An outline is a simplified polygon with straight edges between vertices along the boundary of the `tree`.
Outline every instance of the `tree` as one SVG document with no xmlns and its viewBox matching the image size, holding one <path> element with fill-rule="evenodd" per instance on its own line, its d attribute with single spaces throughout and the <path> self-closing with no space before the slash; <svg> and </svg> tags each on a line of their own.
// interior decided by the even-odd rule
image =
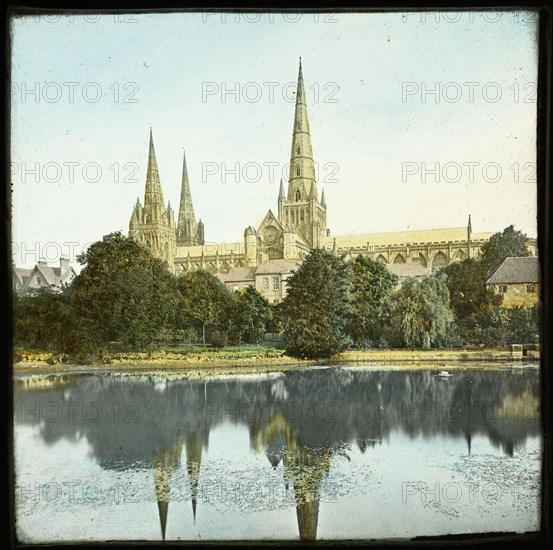
<svg viewBox="0 0 553 550">
<path fill-rule="evenodd" d="M 68 335 L 68 327 L 71 321 L 69 297 L 66 293 L 59 293 L 46 289 L 40 289 L 35 294 L 19 296 L 14 293 L 14 343 L 19 346 L 38 348 L 53 351 L 60 351 L 66 347 Z"/>
<path fill-rule="evenodd" d="M 349 308 L 351 287 L 350 267 L 345 261 L 322 249 L 314 249 L 306 258 L 299 269 L 288 279 L 288 292 L 281 309 L 284 325 L 284 335 L 288 353 L 293 356 L 303 358 L 325 358 L 345 349 L 351 341 L 347 333 L 350 312 Z"/>
<path fill-rule="evenodd" d="M 486 281 L 488 278 L 488 272 L 486 267 L 483 262 L 473 259 L 468 259 L 461 262 L 453 263 L 439 271 L 447 276 L 446 280 L 450 295 L 450 306 L 455 314 L 457 319 L 461 320 L 485 308 L 492 306 L 499 306 L 503 300 L 502 296 L 493 292 L 493 290 L 486 287 Z"/>
<path fill-rule="evenodd" d="M 272 320 L 272 309 L 268 301 L 252 286 L 247 286 L 246 288 L 236 293 L 236 300 L 232 312 L 231 321 L 231 334 L 233 342 L 239 344 L 243 342 L 252 343 L 256 343 L 263 340 L 268 325 Z"/>
<path fill-rule="evenodd" d="M 482 247 L 482 261 L 489 277 L 508 256 L 527 256 L 530 254 L 527 246 L 528 242 L 527 236 L 520 231 L 516 231 L 513 225 L 510 225 L 501 232 L 495 233 Z"/>
<path fill-rule="evenodd" d="M 109 342 L 120 341 L 129 346 L 137 346 L 141 348 L 149 348 L 155 339 L 168 325 L 175 311 L 176 303 L 175 279 L 168 270 L 165 263 L 153 257 L 150 252 L 134 241 L 116 232 L 91 245 L 86 252 L 78 258 L 79 263 L 85 266 L 72 285 L 71 294 L 72 309 L 77 325 L 74 345 L 78 348 L 83 344 L 79 339 L 83 339 L 92 347 L 105 348 Z"/>
<path fill-rule="evenodd" d="M 351 324 L 350 333 L 355 345 L 368 347 L 382 336 L 382 329 L 384 318 L 384 307 L 387 299 L 393 287 L 393 276 L 387 268 L 375 260 L 360 255 L 350 262 L 353 286 L 351 304 Z"/>
<path fill-rule="evenodd" d="M 201 331 L 203 344 L 206 345 L 206 328 L 219 329 L 225 324 L 229 317 L 229 313 L 234 301 L 233 296 L 218 278 L 204 270 L 197 270 L 178 277 L 177 286 L 180 293 L 179 316 L 179 323 L 182 328 L 193 327 L 198 333 Z"/>
<path fill-rule="evenodd" d="M 449 293 L 444 277 L 439 275 L 426 277 L 421 279 L 409 278 L 404 281 L 399 289 L 390 296 L 389 330 L 392 337 L 398 344 L 406 347 L 427 349 L 439 345 L 447 336 L 448 328 L 453 319 L 453 315 L 449 306 Z"/>
</svg>

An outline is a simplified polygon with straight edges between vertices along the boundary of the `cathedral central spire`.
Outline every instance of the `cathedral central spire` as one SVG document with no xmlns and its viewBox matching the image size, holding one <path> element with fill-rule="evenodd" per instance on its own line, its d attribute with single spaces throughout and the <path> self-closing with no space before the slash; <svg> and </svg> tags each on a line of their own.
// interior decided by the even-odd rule
<svg viewBox="0 0 553 550">
<path fill-rule="evenodd" d="M 299 66 L 290 161 L 290 166 L 287 197 L 284 199 L 282 188 L 279 194 L 278 203 L 279 220 L 281 224 L 298 233 L 309 247 L 317 247 L 326 233 L 326 205 L 319 202 L 310 132 L 302 65 L 300 57 Z"/>
<path fill-rule="evenodd" d="M 303 76 L 302 66 L 300 57 L 296 97 L 290 166 L 288 194 L 287 201 L 302 199 L 306 198 L 311 191 L 312 183 L 315 184 L 315 173 L 307 107 Z"/>
</svg>

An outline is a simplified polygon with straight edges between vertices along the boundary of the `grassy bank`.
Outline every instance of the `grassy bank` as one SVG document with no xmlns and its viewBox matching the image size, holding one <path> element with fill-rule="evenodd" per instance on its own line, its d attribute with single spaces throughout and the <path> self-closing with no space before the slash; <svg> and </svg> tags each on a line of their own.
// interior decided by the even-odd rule
<svg viewBox="0 0 553 550">
<path fill-rule="evenodd" d="M 231 346 L 220 348 L 196 346 L 169 347 L 150 352 L 113 352 L 101 362 L 90 365 L 79 365 L 70 361 L 68 357 L 37 350 L 15 350 L 15 373 L 39 374 L 76 372 L 153 374 L 161 372 L 190 377 L 200 377 L 216 375 L 261 373 L 287 370 L 316 364 L 321 362 L 296 359 L 286 355 L 284 350 L 264 345 L 254 346 Z M 372 365 L 385 365 L 410 368 L 464 367 L 468 362 L 485 365 L 492 362 L 498 366 L 509 362 L 526 360 L 537 361 L 540 353 L 535 350 L 523 351 L 522 346 L 511 346 L 507 348 L 419 350 L 398 349 L 394 350 L 349 350 L 323 362 L 327 364 Z"/>
</svg>

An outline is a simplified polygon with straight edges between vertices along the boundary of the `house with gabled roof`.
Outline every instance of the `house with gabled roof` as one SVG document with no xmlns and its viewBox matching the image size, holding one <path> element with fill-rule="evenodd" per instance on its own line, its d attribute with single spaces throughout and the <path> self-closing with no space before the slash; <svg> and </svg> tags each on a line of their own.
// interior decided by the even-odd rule
<svg viewBox="0 0 553 550">
<path fill-rule="evenodd" d="M 21 294 L 32 293 L 42 289 L 49 289 L 55 291 L 60 291 L 72 281 L 77 275 L 67 258 L 61 257 L 59 266 L 54 267 L 48 265 L 46 261 L 41 259 L 32 269 L 22 268 L 13 266 L 13 287 L 16 292 Z"/>
<path fill-rule="evenodd" d="M 539 281 L 539 261 L 537 256 L 530 256 L 526 257 L 507 257 L 493 273 L 486 282 L 486 287 L 503 296 L 503 300 L 501 307 L 507 308 L 522 307 L 532 307 L 538 304 L 540 300 L 539 293 L 540 284 Z"/>
</svg>

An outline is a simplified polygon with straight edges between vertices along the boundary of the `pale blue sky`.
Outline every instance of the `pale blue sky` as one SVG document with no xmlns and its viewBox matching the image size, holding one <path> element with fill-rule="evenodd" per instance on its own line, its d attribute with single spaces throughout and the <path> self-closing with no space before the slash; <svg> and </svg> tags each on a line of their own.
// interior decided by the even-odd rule
<svg viewBox="0 0 553 550">
<path fill-rule="evenodd" d="M 535 155 L 535 86 L 537 79 L 537 23 L 529 13 L 484 14 L 463 12 L 454 23 L 441 14 L 428 14 L 424 23 L 420 14 L 303 14 L 296 23 L 291 16 L 261 14 L 259 21 L 229 14 L 161 14 L 106 16 L 95 22 L 82 16 L 18 19 L 12 25 L 12 128 L 14 259 L 18 265 L 34 265 L 40 252 L 55 261 L 56 251 L 67 252 L 69 242 L 79 243 L 77 249 L 116 229 L 126 232 L 135 197 L 143 198 L 149 128 L 152 124 L 164 194 L 178 214 L 182 151 L 185 147 L 196 215 L 204 221 L 207 242 L 239 241 L 248 225 L 257 226 L 268 209 L 276 210 L 278 181 L 289 158 L 294 105 L 282 96 L 297 79 L 298 57 L 302 56 L 315 161 L 319 164 L 319 191 L 324 187 L 328 206 L 328 224 L 333 234 L 356 233 L 464 225 L 470 212 L 474 231 L 497 231 L 512 223 L 529 234 L 536 235 L 536 184 L 531 176 Z M 421 163 L 430 168 L 452 162 L 445 176 L 421 178 Z M 435 88 L 437 82 L 449 99 L 420 94 L 423 87 Z M 233 170 L 238 162 L 240 175 L 220 176 L 224 166 Z M 239 99 L 220 91 L 239 84 Z M 97 102 L 83 100 L 83 89 L 92 100 L 101 91 Z M 23 175 L 38 163 L 40 173 Z M 101 168 L 101 177 L 95 182 L 95 165 Z M 202 97 L 206 86 L 217 93 Z M 269 83 L 273 83 L 274 99 L 270 102 Z M 484 178 L 482 166 L 493 163 Z M 494 182 L 496 165 L 503 174 Z M 475 163 L 472 182 L 468 163 Z M 73 179 L 69 163 L 76 163 Z"/>
</svg>

